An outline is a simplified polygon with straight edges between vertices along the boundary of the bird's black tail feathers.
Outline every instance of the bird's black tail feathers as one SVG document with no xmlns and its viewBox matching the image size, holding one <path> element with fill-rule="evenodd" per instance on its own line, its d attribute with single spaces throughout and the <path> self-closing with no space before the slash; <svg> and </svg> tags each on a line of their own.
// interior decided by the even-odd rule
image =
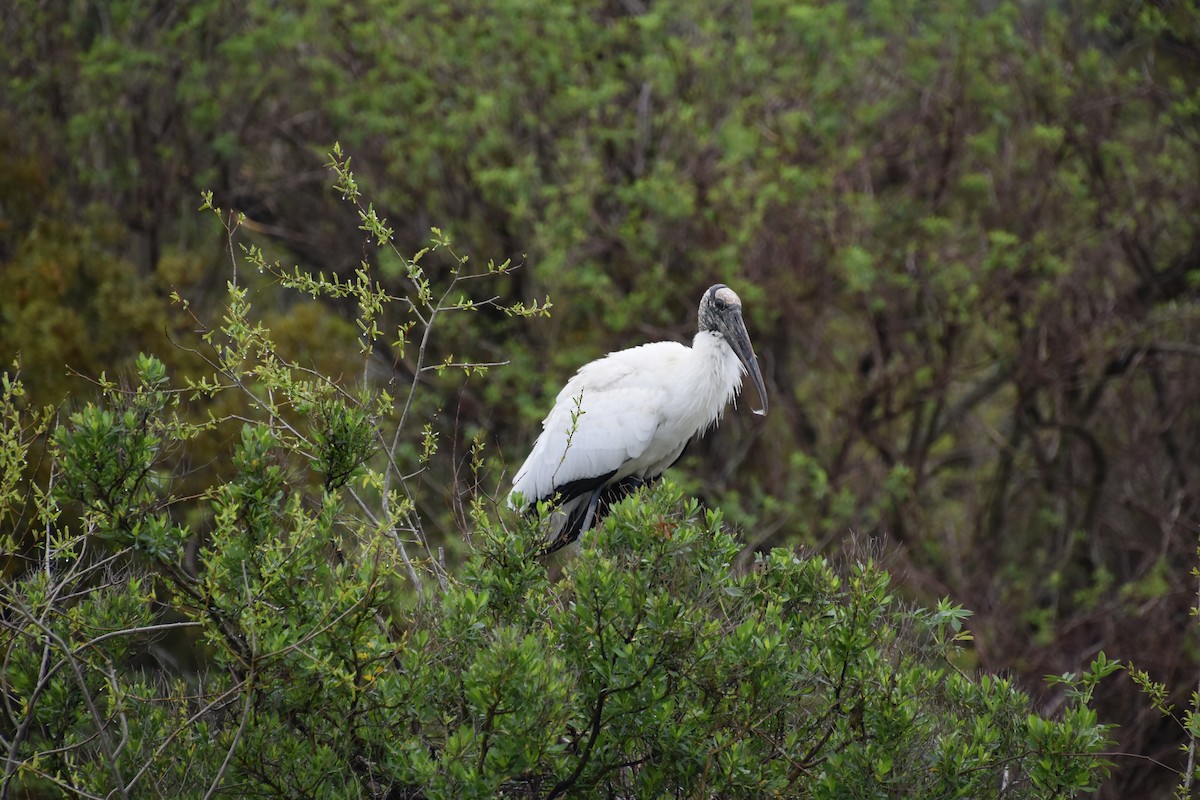
<svg viewBox="0 0 1200 800">
<path fill-rule="evenodd" d="M 536 554 L 541 557 L 551 554 L 577 540 L 582 533 L 590 529 L 606 515 L 611 507 L 640 487 L 651 483 L 655 478 L 645 479 L 631 476 L 608 485 L 604 482 L 612 477 L 615 471 L 601 478 L 575 482 L 562 486 L 556 494 L 558 500 L 556 504 L 567 516 L 563 525 Z"/>
</svg>

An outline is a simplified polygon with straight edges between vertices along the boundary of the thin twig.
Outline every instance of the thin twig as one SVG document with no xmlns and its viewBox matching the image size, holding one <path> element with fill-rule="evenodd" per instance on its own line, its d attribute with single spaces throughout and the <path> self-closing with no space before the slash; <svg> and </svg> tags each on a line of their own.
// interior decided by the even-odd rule
<svg viewBox="0 0 1200 800">
<path fill-rule="evenodd" d="M 63 654 L 66 662 L 73 672 L 83 700 L 98 731 L 98 740 L 106 758 L 106 764 L 118 788 L 119 795 L 124 798 L 128 798 L 116 759 L 116 754 L 112 748 L 107 731 L 107 724 L 100 712 L 88 687 L 85 676 L 74 654 L 74 649 L 51 628 L 26 613 L 25 618 L 41 629 L 45 638 L 52 641 Z M 18 608 L 18 612 L 23 610 Z"/>
<path fill-rule="evenodd" d="M 1195 732 L 1195 724 L 1188 726 L 1188 752 L 1186 771 L 1183 781 L 1184 796 L 1190 796 L 1196 769 L 1197 738 Z M 1197 600 L 1197 608 L 1200 609 L 1200 571 L 1198 571 Z M 1196 697 L 1200 697 L 1200 682 L 1198 682 Z M 1193 714 L 1200 712 L 1200 709 L 1192 708 Z M 1200 546 L 1197 551 L 1200 556 Z"/>
<path fill-rule="evenodd" d="M 194 723 L 232 695 L 238 693 L 245 684 L 245 680 L 238 683 L 215 698 L 175 729 L 158 747 L 155 751 L 128 783 L 125 788 L 127 792 L 132 790 L 134 785 L 149 769 L 151 765 L 166 749 L 180 733 L 190 729 Z"/>
<path fill-rule="evenodd" d="M 245 700 L 240 722 L 226 755 L 218 771 L 204 796 L 202 800 L 209 800 L 217 790 L 230 763 L 246 727 L 251 708 L 256 661 L 252 659 L 247 677 L 243 684 L 245 691 Z"/>
</svg>

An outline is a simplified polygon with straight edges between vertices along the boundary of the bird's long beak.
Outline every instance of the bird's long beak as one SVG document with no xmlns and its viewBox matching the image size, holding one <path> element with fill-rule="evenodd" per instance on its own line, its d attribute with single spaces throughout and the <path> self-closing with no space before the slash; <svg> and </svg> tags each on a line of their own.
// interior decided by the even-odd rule
<svg viewBox="0 0 1200 800">
<path fill-rule="evenodd" d="M 739 312 L 734 319 L 726 337 L 735 353 L 753 382 L 760 401 L 761 409 L 752 409 L 754 413 L 761 416 L 766 415 L 768 408 L 768 401 L 764 383 L 746 327 Z"/>
</svg>

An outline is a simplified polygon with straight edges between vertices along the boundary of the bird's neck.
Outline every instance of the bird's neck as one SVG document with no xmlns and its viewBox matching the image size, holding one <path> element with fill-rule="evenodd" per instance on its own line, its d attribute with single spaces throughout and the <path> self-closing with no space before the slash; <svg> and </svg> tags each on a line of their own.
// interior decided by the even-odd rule
<svg viewBox="0 0 1200 800">
<path fill-rule="evenodd" d="M 694 336 L 692 349 L 698 361 L 698 371 L 708 376 L 708 380 L 700 382 L 704 392 L 711 393 L 706 404 L 722 409 L 736 396 L 740 389 L 744 370 L 734 351 L 722 335 L 714 331 L 706 331 L 702 330 Z"/>
</svg>

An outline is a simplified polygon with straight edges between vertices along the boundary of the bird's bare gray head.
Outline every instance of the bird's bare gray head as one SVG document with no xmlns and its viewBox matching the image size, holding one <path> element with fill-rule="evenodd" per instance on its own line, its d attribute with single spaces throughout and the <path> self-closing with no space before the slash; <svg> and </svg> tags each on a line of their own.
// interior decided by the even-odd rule
<svg viewBox="0 0 1200 800">
<path fill-rule="evenodd" d="M 713 332 L 722 336 L 736 355 L 753 382 L 760 399 L 761 408 L 753 410 L 755 414 L 766 415 L 768 403 L 764 384 L 750 339 L 742 318 L 742 303 L 737 294 L 725 284 L 716 284 L 709 288 L 701 299 L 698 316 L 699 330 Z"/>
</svg>

